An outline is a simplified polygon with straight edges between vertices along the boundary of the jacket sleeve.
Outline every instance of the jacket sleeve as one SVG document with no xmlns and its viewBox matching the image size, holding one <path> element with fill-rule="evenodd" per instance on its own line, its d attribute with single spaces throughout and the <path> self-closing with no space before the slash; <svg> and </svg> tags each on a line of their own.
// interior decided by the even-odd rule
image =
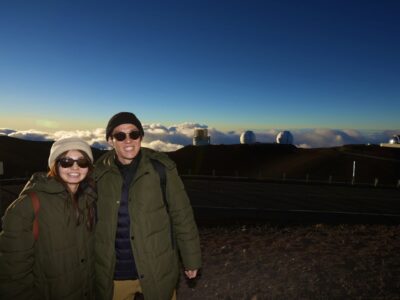
<svg viewBox="0 0 400 300">
<path fill-rule="evenodd" d="M 177 168 L 173 168 L 167 170 L 167 197 L 170 208 L 170 213 L 173 225 L 173 231 L 182 260 L 185 269 L 190 270 L 199 269 L 201 266 L 201 258 L 200 241 L 197 226 L 194 219 L 193 211 L 182 181 L 177 172 Z"/>
<path fill-rule="evenodd" d="M 34 215 L 32 204 L 30 197 L 23 195 L 12 203 L 7 209 L 3 218 L 3 230 L 0 234 L 0 299 L 12 299 L 17 300 L 34 299 L 33 293 L 34 289 L 33 272 L 32 272 L 34 260 L 34 239 L 32 230 Z"/>
</svg>

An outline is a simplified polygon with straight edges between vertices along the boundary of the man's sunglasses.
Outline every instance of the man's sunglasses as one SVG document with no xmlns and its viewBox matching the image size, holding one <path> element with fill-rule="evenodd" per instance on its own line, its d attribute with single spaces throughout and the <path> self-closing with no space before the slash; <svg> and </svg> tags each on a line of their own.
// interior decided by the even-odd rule
<svg viewBox="0 0 400 300">
<path fill-rule="evenodd" d="M 68 168 L 73 166 L 75 162 L 76 162 L 79 167 L 82 168 L 88 168 L 91 164 L 91 162 L 87 159 L 85 158 L 73 159 L 69 157 L 64 157 L 58 160 L 59 165 L 63 168 Z"/>
<path fill-rule="evenodd" d="M 129 134 L 129 138 L 133 140 L 134 140 L 138 139 L 141 135 L 140 131 L 135 130 L 128 133 L 122 132 L 118 132 L 113 134 L 112 136 L 118 141 L 124 141 L 127 137 Z"/>
</svg>

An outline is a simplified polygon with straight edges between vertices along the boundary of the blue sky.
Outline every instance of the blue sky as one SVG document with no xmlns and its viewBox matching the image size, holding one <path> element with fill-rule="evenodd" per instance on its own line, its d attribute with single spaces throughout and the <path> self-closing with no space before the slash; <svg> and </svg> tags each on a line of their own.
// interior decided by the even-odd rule
<svg viewBox="0 0 400 300">
<path fill-rule="evenodd" d="M 399 115 L 400 107 L 400 1 L 374 1 L 306 1 L 218 1 L 81 1 L 27 1 L 0 1 L 0 127 L 21 130 L 35 129 L 50 132 L 58 130 L 91 130 L 104 127 L 110 116 L 119 111 L 133 111 L 146 124 L 159 123 L 166 127 L 187 122 L 200 124 L 223 131 L 251 129 L 260 132 L 275 129 L 301 130 L 306 129 L 323 129 L 373 131 L 395 131 L 400 129 Z"/>
</svg>

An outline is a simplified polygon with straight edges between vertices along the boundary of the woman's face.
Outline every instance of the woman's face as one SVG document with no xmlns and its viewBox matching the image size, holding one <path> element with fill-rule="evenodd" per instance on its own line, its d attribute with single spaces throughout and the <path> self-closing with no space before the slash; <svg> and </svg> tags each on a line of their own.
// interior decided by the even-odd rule
<svg viewBox="0 0 400 300">
<path fill-rule="evenodd" d="M 67 185 L 73 193 L 77 190 L 80 182 L 84 180 L 87 175 L 89 170 L 88 165 L 85 167 L 84 163 L 86 159 L 80 151 L 76 150 L 69 150 L 66 154 L 62 159 L 63 160 L 58 162 L 58 171 L 61 178 Z"/>
</svg>

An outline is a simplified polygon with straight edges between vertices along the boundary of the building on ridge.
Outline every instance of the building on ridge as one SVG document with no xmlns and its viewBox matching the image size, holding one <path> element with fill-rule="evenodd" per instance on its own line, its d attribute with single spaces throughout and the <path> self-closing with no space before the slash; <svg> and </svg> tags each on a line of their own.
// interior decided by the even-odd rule
<svg viewBox="0 0 400 300">
<path fill-rule="evenodd" d="M 193 144 L 194 146 L 209 145 L 210 143 L 210 137 L 208 134 L 208 129 L 204 128 L 195 128 L 194 131 Z"/>
<path fill-rule="evenodd" d="M 294 142 L 293 136 L 290 131 L 283 131 L 279 132 L 276 138 L 276 142 L 279 144 L 293 144 L 293 140 Z"/>
<path fill-rule="evenodd" d="M 245 131 L 241 134 L 240 139 L 240 143 L 243 144 L 255 144 L 256 142 L 256 136 L 253 131 Z"/>
</svg>

